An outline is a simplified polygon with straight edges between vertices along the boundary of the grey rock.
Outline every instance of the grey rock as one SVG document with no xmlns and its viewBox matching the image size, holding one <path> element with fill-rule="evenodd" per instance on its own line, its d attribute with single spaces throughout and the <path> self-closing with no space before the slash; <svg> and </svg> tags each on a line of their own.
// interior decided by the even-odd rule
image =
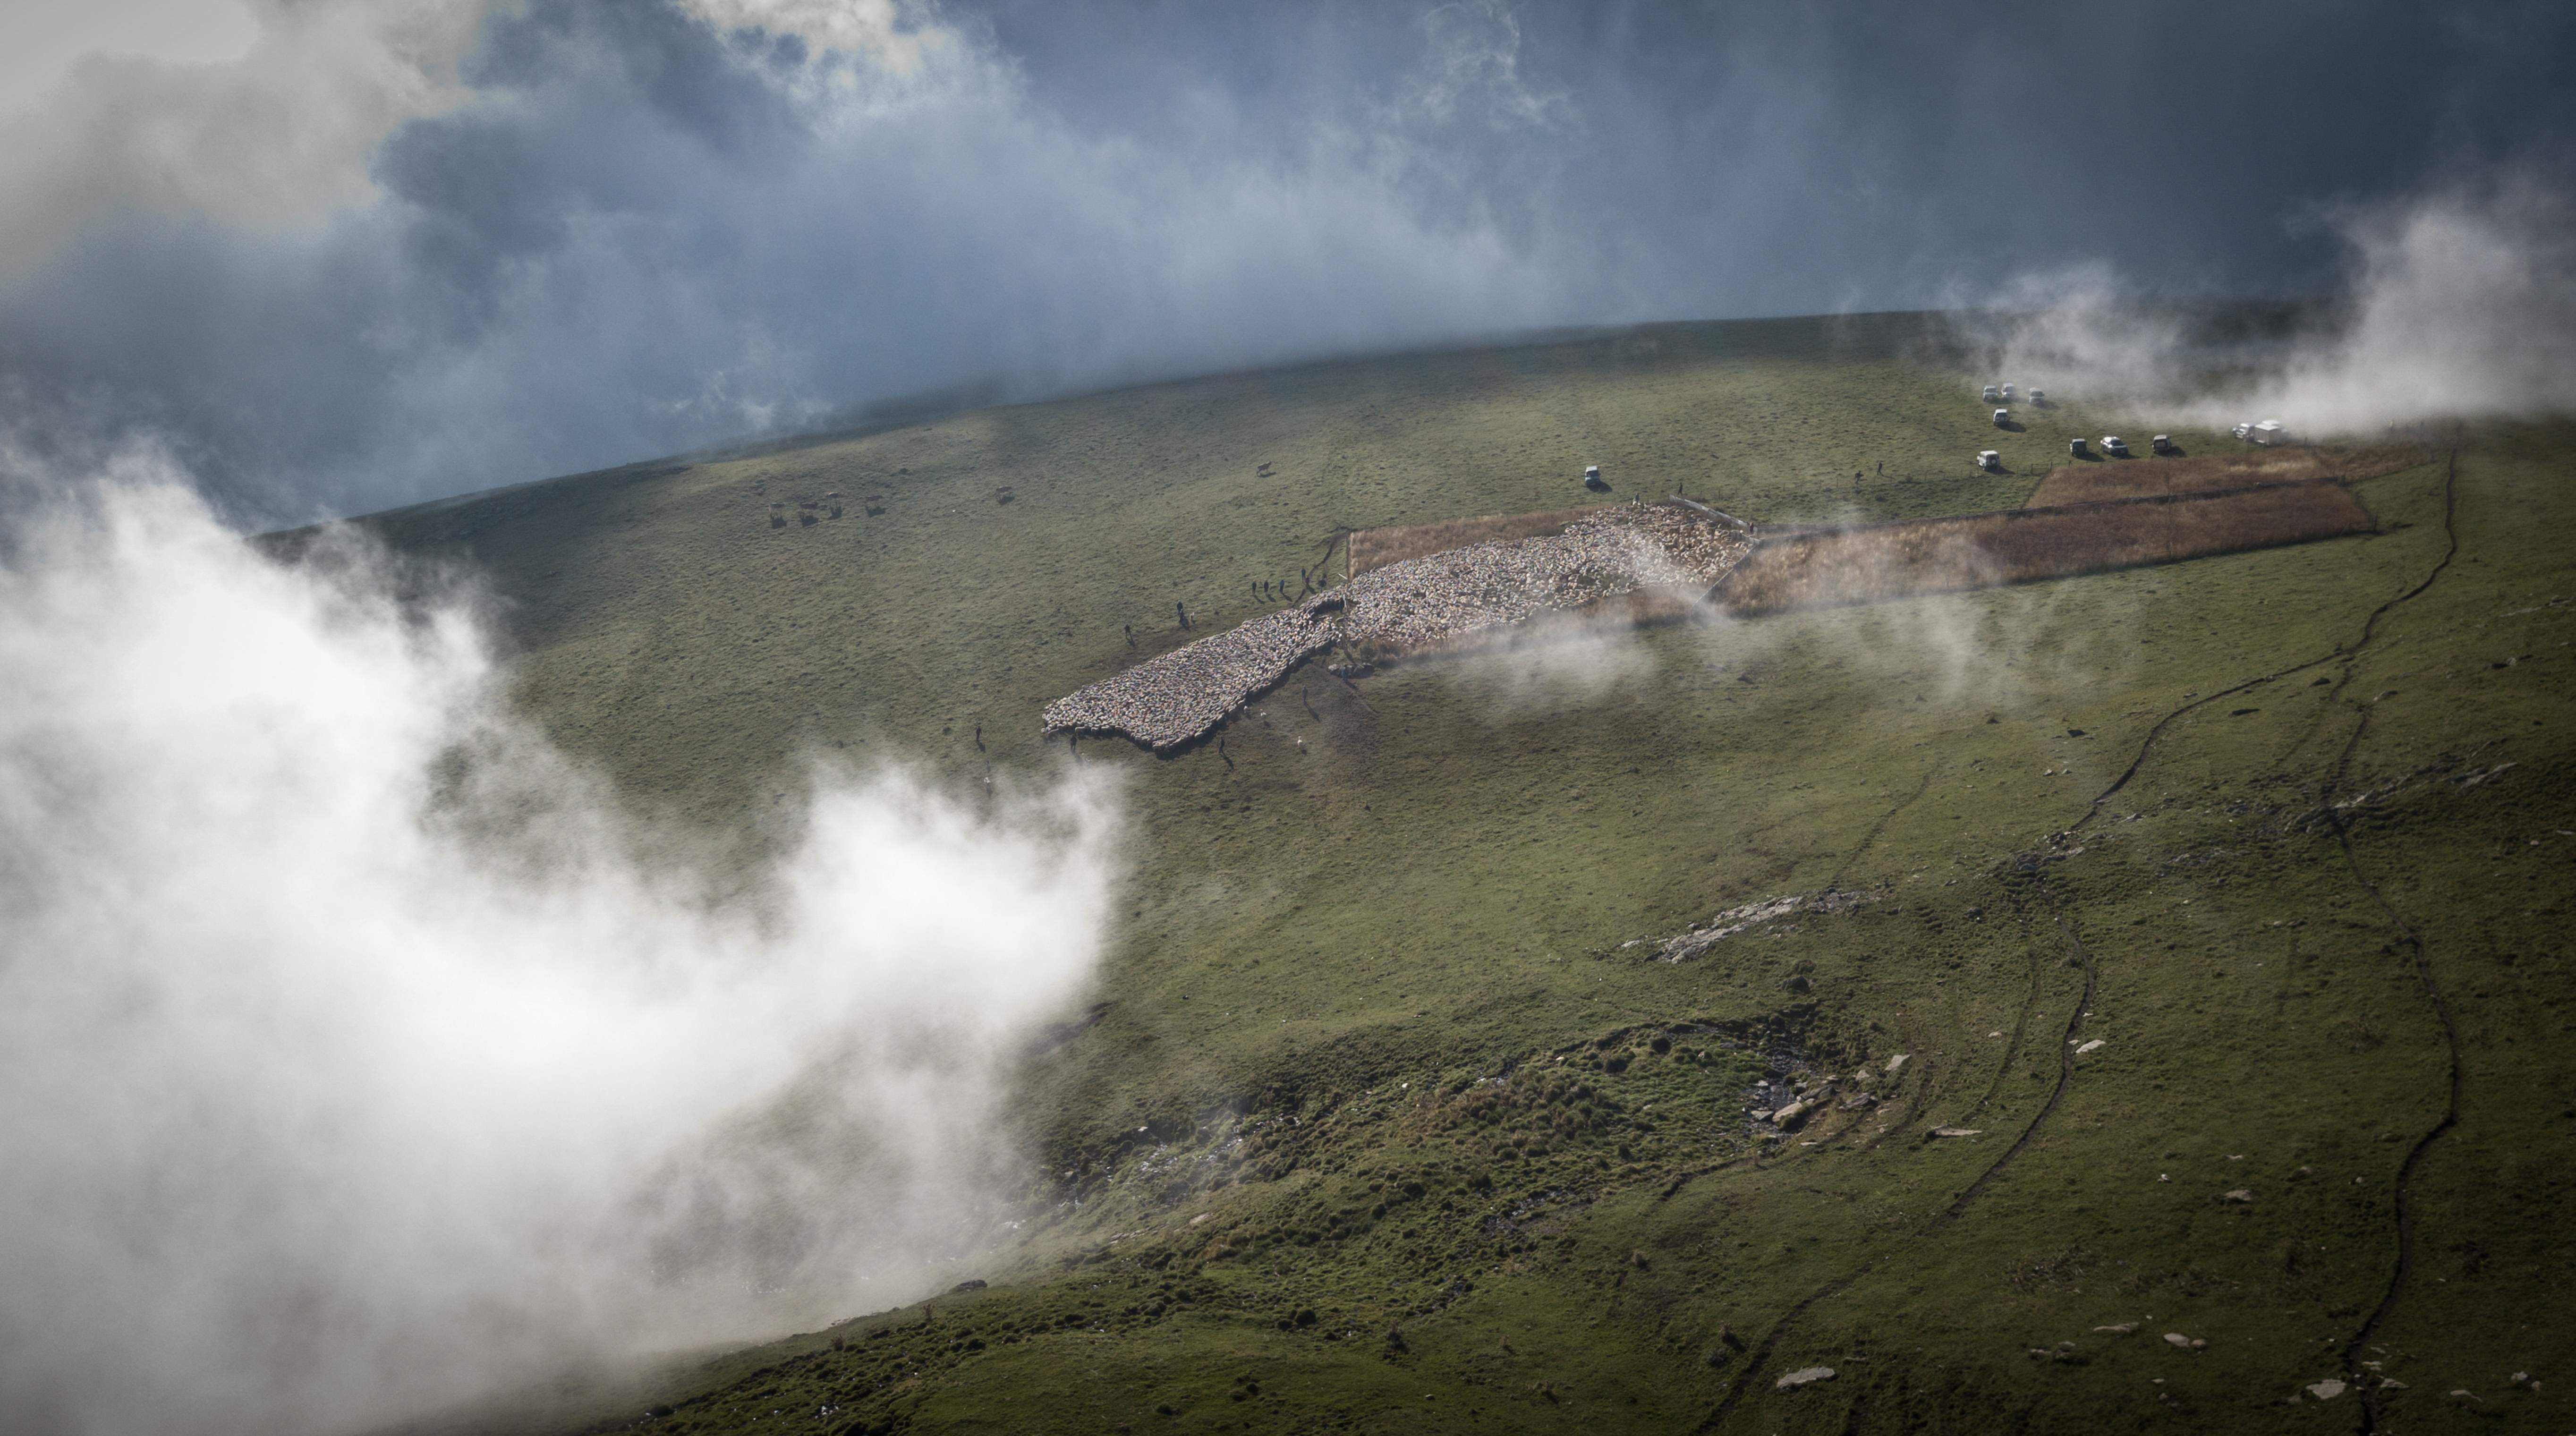
<svg viewBox="0 0 2576 1436">
<path fill-rule="evenodd" d="M 1813 1366 L 1788 1373 L 1779 1378 L 1775 1384 L 1776 1390 L 1789 1390 L 1819 1382 L 1833 1380 L 1836 1376 L 1835 1370 L 1829 1367 Z"/>
</svg>

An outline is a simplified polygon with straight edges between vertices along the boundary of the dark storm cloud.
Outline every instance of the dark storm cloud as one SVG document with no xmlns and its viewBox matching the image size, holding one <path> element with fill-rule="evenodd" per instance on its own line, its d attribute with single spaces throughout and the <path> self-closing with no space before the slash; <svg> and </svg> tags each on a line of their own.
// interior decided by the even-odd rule
<svg viewBox="0 0 2576 1436">
<path fill-rule="evenodd" d="M 2018 271 L 2099 259 L 2137 285 L 2214 292 L 2309 292 L 2332 285 L 2345 251 L 2317 206 L 2394 201 L 2481 166 L 2562 177 L 2576 106 L 2560 82 L 2576 31 L 2563 7 L 2378 4 L 1908 7 L 1042 5 L 1016 0 L 894 13 L 855 54 L 831 48 L 868 8 L 801 0 L 539 1 L 495 10 L 410 108 L 346 106 L 348 127 L 394 112 L 363 150 L 361 185 L 267 219 L 207 199 L 226 162 L 191 167 L 193 189 L 115 189 L 0 273 L 0 388 L 19 442 L 58 452 L 142 431 L 163 438 L 239 504 L 278 515 L 379 504 L 653 455 L 756 430 L 822 423 L 868 401 L 991 379 L 1018 393 L 1544 324 L 1915 306 L 1994 292 Z M 159 96 L 153 71 L 93 75 L 95 87 Z M 49 194 L 19 169 L 0 219 Z"/>
</svg>

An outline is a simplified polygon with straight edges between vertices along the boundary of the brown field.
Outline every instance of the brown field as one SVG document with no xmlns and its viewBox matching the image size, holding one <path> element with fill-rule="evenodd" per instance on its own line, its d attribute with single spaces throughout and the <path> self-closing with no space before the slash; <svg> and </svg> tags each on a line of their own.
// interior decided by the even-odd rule
<svg viewBox="0 0 2576 1436">
<path fill-rule="evenodd" d="M 2209 490 L 1771 535 L 1710 591 L 1711 601 L 1728 613 L 1748 615 L 1981 588 L 2273 546 L 2369 530 L 2375 521 L 2351 491 L 2331 479 L 2305 478 L 2226 490 Z"/>
<path fill-rule="evenodd" d="M 1573 521 L 1603 506 L 1591 506 L 1518 514 L 1498 515 L 1354 531 L 1348 536 L 1348 577 L 1396 562 L 1476 544 L 1559 534 Z"/>
<path fill-rule="evenodd" d="M 2330 478 L 2357 482 L 2425 462 L 2428 452 L 2412 443 L 2361 446 L 2334 445 L 2242 450 L 2207 456 L 2155 457 L 2139 447 L 2140 457 L 2127 460 L 2104 459 L 2060 466 L 2048 474 L 2025 501 L 2025 508 L 2055 507 L 2086 502 L 2241 488 L 2259 484 Z"/>
</svg>

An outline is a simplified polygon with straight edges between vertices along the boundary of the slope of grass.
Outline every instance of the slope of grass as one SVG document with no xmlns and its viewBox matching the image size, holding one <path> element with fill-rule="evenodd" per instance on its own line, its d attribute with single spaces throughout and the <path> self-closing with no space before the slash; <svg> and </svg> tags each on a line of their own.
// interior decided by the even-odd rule
<svg viewBox="0 0 2576 1436">
<path fill-rule="evenodd" d="M 2565 918 L 2573 878 L 2568 430 L 2481 431 L 2442 460 L 2360 482 L 2379 533 L 2045 584 L 1636 634 L 1610 645 L 1406 666 L 1348 688 L 1294 678 L 1230 727 L 1226 755 L 1039 743 L 1037 709 L 1147 650 L 1252 608 L 1247 583 L 1314 563 L 1332 530 L 1565 506 L 1593 461 L 1623 497 L 1679 490 L 1768 521 L 1904 517 L 2014 506 L 2088 420 L 2070 401 L 1997 435 L 1975 388 L 1903 317 L 1660 327 L 1561 343 L 1319 365 L 1004 409 L 734 462 L 592 475 L 382 518 L 397 545 L 472 554 L 508 599 L 531 706 L 640 800 L 757 843 L 807 751 L 928 758 L 963 782 L 1079 761 L 1117 769 L 1134 819 L 1133 878 L 1092 1024 L 1025 1073 L 1030 1135 L 1047 1173 L 1028 1244 L 969 1290 L 751 1352 L 669 1385 L 653 1429 L 978 1430 L 2352 1430 L 2364 1395 L 2301 1392 L 2367 1370 L 2383 1429 L 2438 1427 L 2476 1400 L 2529 1429 L 2565 1429 L 2576 1326 L 2557 1299 L 2576 1156 Z M 1653 942 L 1743 902 L 1832 888 L 1869 900 L 1754 926 L 1674 965 Z M 1775 1140 L 1754 1118 L 1757 1080 L 1843 1078 L 1826 1116 Z M 770 499 L 839 488 L 847 517 L 771 528 Z M 2016 474 L 1969 468 L 1992 445 Z"/>
</svg>

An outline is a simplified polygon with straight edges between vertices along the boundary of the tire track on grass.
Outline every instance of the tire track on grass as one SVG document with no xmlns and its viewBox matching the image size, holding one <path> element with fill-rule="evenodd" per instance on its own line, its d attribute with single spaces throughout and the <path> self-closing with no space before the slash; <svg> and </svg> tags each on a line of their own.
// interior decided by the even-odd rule
<svg viewBox="0 0 2576 1436">
<path fill-rule="evenodd" d="M 2026 853 L 2017 859 L 2049 905 L 2058 930 L 2085 971 L 2084 991 L 2065 1024 L 2059 1077 L 2046 1102 L 2010 1147 L 1959 1192 L 1950 1205 L 1923 1226 L 1916 1239 L 1930 1239 L 1958 1220 L 2027 1149 L 2061 1104 L 2075 1073 L 2074 1046 L 2086 1020 L 2091 1014 L 2098 989 L 2098 973 L 2090 951 L 2084 947 L 2037 867 L 2043 857 Z M 1780 1342 L 1811 1307 L 1845 1291 L 1877 1268 L 1880 1259 L 1872 1259 L 1817 1288 L 1786 1311 L 1749 1353 L 1745 1365 L 1728 1392 L 1697 1429 L 1701 1434 L 1717 1430 L 1733 1413 L 1764 1372 Z"/>
<path fill-rule="evenodd" d="M 2086 1019 L 2091 1015 L 2098 990 L 2098 968 L 2090 951 L 2085 947 L 2058 900 L 2036 868 L 2040 859 L 2025 856 L 2023 860 L 2034 887 L 2048 903 L 2052 918 L 2071 955 L 2080 963 L 2085 975 L 2083 991 L 2064 1028 L 2060 1048 L 2060 1073 L 2046 1103 L 2010 1148 L 1973 1181 L 1923 1233 L 1927 1237 L 1935 1234 L 1964 1214 L 1970 1204 L 2034 1141 L 2040 1130 L 2058 1108 L 2071 1085 L 2076 1069 L 2075 1050 Z"/>
<path fill-rule="evenodd" d="M 2042 987 L 2046 968 L 2027 930 L 2027 915 L 2021 903 L 2020 895 L 2007 886 L 2006 891 L 2013 904 L 2016 916 L 2024 918 L 2024 942 L 2031 947 L 2029 983 L 2024 1000 L 2020 1007 L 2006 1052 L 1994 1072 L 1987 1090 L 1957 1122 L 1963 1124 L 1979 1117 L 2001 1092 L 2005 1078 L 2015 1067 L 2026 1038 L 2030 1018 L 2043 999 Z"/>
<path fill-rule="evenodd" d="M 1937 759 L 1926 771 L 1914 790 L 1901 798 L 1874 822 L 1828 878 L 1825 890 L 1831 892 L 1839 890 L 1842 878 L 1879 837 L 1888 824 L 1904 810 L 1923 797 L 1944 764 Z"/>
<path fill-rule="evenodd" d="M 2455 523 L 2457 447 L 2449 451 L 2444 484 L 2445 554 L 2421 582 L 2378 606 L 2366 618 L 2358 637 L 2324 654 L 2215 691 L 2172 709 L 2150 729 L 2129 765 L 2058 838 L 2070 836 L 2098 817 L 2105 803 L 2139 774 L 2167 729 L 2191 712 L 2222 699 L 2335 660 L 2355 657 L 2375 638 L 2379 624 L 2391 610 L 2426 591 L 2455 558 L 2458 546 Z M 2074 1075 L 2077 1040 L 2098 994 L 2098 969 L 2040 870 L 2048 852 L 2018 854 L 2016 860 L 2048 905 L 2056 927 L 2085 972 L 2085 988 L 2064 1028 L 2059 1078 L 2046 1103 L 2008 1150 L 1971 1182 L 1919 1235 L 1930 1238 L 1954 1223 L 2031 1144 L 2060 1105 Z M 1748 1354 L 1745 1368 L 1697 1431 L 1715 1431 L 1733 1414 L 1765 1369 L 1783 1337 L 1813 1306 L 1848 1289 L 1879 1266 L 1875 1257 L 1813 1291 L 1789 1308 Z M 2400 1256 L 2389 1292 L 2348 1349 L 2347 1364 L 2394 1303 L 2411 1260 L 2411 1228 L 2402 1199 L 2421 1152 L 2456 1121 L 2458 1073 L 2456 1033 L 2416 941 L 2419 975 L 2433 995 L 2453 1052 L 2453 1095 L 2449 1115 L 2420 1141 L 2400 1170 Z M 2363 1390 L 2363 1431 L 2375 1430 L 2370 1391 Z M 2353 870 L 2402 930 L 2410 932 L 2358 869 Z M 2346 764 L 2368 722 L 2364 722 L 2346 748 Z M 2349 842 L 2337 813 L 2334 820 L 2349 857 Z M 2351 677 L 2350 667 L 2331 693 L 2338 696 Z"/>
<path fill-rule="evenodd" d="M 2333 800 L 2349 779 L 2351 766 L 2370 728 L 2373 708 L 2365 705 L 2328 779 L 2322 806 L 2352 878 L 2378 908 L 2409 950 L 2410 964 L 2444 1038 L 2448 1057 L 2444 1114 L 2407 1150 L 2392 1185 L 2392 1209 L 2397 1239 L 2396 1254 L 2382 1298 L 2342 1350 L 2342 1365 L 2360 1393 L 2359 1430 L 2369 1434 L 2378 1430 L 2378 1389 L 2362 1379 L 2361 1354 L 2400 1300 L 2414 1267 L 2417 1243 L 2412 1202 L 2412 1181 L 2434 1143 L 2459 1124 L 2464 1083 L 2462 1051 L 2454 1014 L 2430 965 L 2424 938 L 2391 903 L 2361 865 L 2348 821 Z M 2446 471 L 2444 498 L 2445 553 L 2422 582 L 2373 613 L 2370 628 L 2388 611 L 2428 590 L 2456 557 L 2459 547 L 2456 525 L 2456 448 Z M 2349 662 L 2331 694 L 2338 697 L 2355 675 L 2355 664 Z"/>
<path fill-rule="evenodd" d="M 2444 487 L 2444 527 L 2448 548 L 2425 579 L 2403 593 L 2379 605 L 2365 619 L 2360 635 L 2325 654 L 2254 677 L 2194 699 L 2168 712 L 2147 732 L 2129 766 L 2106 788 L 2093 799 L 2086 812 L 2064 831 L 2068 836 L 2081 830 L 2099 816 L 2104 804 L 2135 778 L 2168 728 L 2188 714 L 2221 700 L 2337 660 L 2353 658 L 2373 640 L 2379 623 L 2391 610 L 2424 592 L 2448 566 L 2457 552 L 2457 535 L 2452 523 L 2456 499 L 2457 449 L 2448 450 Z M 2329 699 L 2339 694 L 2351 677 L 2349 670 L 2329 693 Z"/>
</svg>

